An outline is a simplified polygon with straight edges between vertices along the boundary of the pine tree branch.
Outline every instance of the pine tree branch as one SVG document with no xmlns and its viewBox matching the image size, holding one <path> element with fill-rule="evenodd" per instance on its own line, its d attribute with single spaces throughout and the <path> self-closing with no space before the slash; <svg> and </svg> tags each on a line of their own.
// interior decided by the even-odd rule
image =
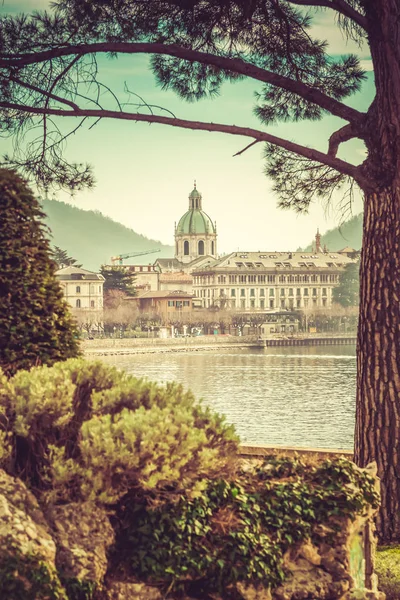
<svg viewBox="0 0 400 600">
<path fill-rule="evenodd" d="M 115 119 L 162 124 L 185 129 L 224 133 L 252 138 L 256 142 L 267 142 L 309 159 L 323 164 L 341 173 L 354 178 L 362 188 L 369 188 L 371 184 L 357 166 L 314 149 L 310 148 L 253 128 L 215 123 L 202 122 L 148 114 L 131 113 L 101 109 L 89 109 L 69 110 L 35 107 L 0 101 L 0 109 L 12 110 L 41 115 L 45 114 L 62 117 L 110 118 Z"/>
<path fill-rule="evenodd" d="M 76 110 L 77 108 L 79 111 L 79 106 L 75 103 L 57 95 L 51 92 L 49 92 L 30 83 L 28 83 L 18 78 L 13 76 L 9 76 L 8 79 L 21 86 L 25 88 L 38 93 L 42 95 L 48 99 L 48 100 L 52 99 L 60 103 L 67 105 Z"/>
<path fill-rule="evenodd" d="M 367 19 L 359 12 L 348 4 L 343 0 L 286 0 L 288 3 L 297 5 L 319 7 L 326 7 L 338 12 L 344 16 L 349 18 L 356 23 L 365 30 L 368 31 L 368 26 Z"/>
<path fill-rule="evenodd" d="M 351 124 L 347 124 L 332 134 L 329 139 L 328 154 L 329 156 L 336 157 L 338 149 L 340 144 L 354 138 L 358 138 L 362 139 L 359 134 L 356 128 Z"/>
<path fill-rule="evenodd" d="M 0 68 L 21 67 L 54 59 L 60 57 L 77 54 L 81 55 L 111 52 L 133 54 L 139 53 L 154 54 L 163 54 L 186 60 L 203 64 L 212 65 L 224 70 L 232 71 L 250 78 L 282 88 L 303 98 L 319 106 L 324 110 L 351 123 L 361 123 L 365 118 L 365 113 L 360 112 L 308 85 L 301 82 L 258 67 L 239 58 L 228 58 L 179 46 L 175 44 L 147 43 L 104 42 L 100 43 L 86 44 L 56 48 L 47 51 L 13 55 L 0 53 Z"/>
</svg>

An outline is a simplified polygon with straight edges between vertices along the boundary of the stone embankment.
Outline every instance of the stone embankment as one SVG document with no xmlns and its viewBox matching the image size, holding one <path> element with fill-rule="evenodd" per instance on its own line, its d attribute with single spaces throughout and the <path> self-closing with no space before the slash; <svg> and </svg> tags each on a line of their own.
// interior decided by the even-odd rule
<svg viewBox="0 0 400 600">
<path fill-rule="evenodd" d="M 187 352 L 235 348 L 259 348 L 273 346 L 286 346 L 338 345 L 355 344 L 355 336 L 338 336 L 318 334 L 318 336 L 312 335 L 305 337 L 299 337 L 289 338 L 282 336 L 262 340 L 256 335 L 247 336 L 213 335 L 179 338 L 109 338 L 89 340 L 84 340 L 81 345 L 85 355 L 95 356 L 176 352 Z"/>
<path fill-rule="evenodd" d="M 148 353 L 173 352 L 183 352 L 211 350 L 223 348 L 234 348 L 257 347 L 259 345 L 257 336 L 249 336 L 212 335 L 208 336 L 204 336 L 180 338 L 140 338 L 104 339 L 86 340 L 82 342 L 82 348 L 85 354 L 93 356 L 110 355 L 141 354 Z"/>
</svg>

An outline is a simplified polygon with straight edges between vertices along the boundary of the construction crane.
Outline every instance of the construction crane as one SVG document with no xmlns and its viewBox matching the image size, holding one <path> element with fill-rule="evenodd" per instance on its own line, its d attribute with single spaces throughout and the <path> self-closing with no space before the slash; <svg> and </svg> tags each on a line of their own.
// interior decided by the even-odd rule
<svg viewBox="0 0 400 600">
<path fill-rule="evenodd" d="M 126 254 L 122 254 L 115 256 L 111 257 L 111 261 L 114 266 L 116 262 L 117 263 L 122 266 L 124 258 L 125 259 L 154 253 L 162 251 L 159 249 L 155 249 L 153 250 L 149 250 L 141 252 L 130 253 Z"/>
</svg>

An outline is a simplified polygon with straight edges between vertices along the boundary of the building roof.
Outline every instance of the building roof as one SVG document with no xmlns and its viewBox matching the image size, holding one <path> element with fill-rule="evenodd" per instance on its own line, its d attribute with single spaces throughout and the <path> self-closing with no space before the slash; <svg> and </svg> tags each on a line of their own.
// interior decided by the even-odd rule
<svg viewBox="0 0 400 600">
<path fill-rule="evenodd" d="M 335 268 L 341 268 L 354 261 L 345 255 L 337 252 L 318 253 L 294 252 L 278 252 L 265 251 L 261 252 L 234 252 L 214 261 L 210 266 L 201 267 L 192 271 L 194 274 L 198 272 L 217 269 L 231 270 L 250 270 L 254 271 L 264 269 L 283 271 L 287 269 L 298 269 L 302 270 L 307 269 L 322 268 L 326 269 Z"/>
<path fill-rule="evenodd" d="M 166 273 L 161 273 L 159 277 L 159 281 L 162 282 L 177 282 L 182 283 L 184 282 L 191 283 L 193 282 L 193 278 L 190 274 L 182 272 L 168 272 Z"/>
<path fill-rule="evenodd" d="M 181 218 L 178 223 L 176 230 L 176 235 L 193 234 L 216 234 L 215 227 L 210 218 L 202 209 L 195 208 L 193 209 L 189 209 Z"/>
<path fill-rule="evenodd" d="M 160 267 L 163 272 L 168 271 L 181 271 L 185 265 L 182 262 L 175 258 L 161 258 L 156 260 L 154 264 Z"/>
<path fill-rule="evenodd" d="M 349 247 L 351 246 L 346 246 L 346 247 L 338 251 L 339 254 L 346 253 L 357 253 L 360 251 L 354 250 L 356 249 Z"/>
<path fill-rule="evenodd" d="M 178 290 L 171 291 L 167 290 L 159 290 L 157 291 L 149 291 L 139 295 L 134 298 L 139 300 L 149 298 L 149 299 L 154 298 L 179 298 L 190 299 L 194 297 L 194 294 L 190 294 L 184 291 Z"/>
<path fill-rule="evenodd" d="M 57 270 L 55 274 L 59 280 L 65 280 L 76 281 L 81 280 L 93 280 L 104 281 L 105 279 L 101 274 L 92 272 L 85 269 L 73 266 L 70 266 Z"/>
</svg>

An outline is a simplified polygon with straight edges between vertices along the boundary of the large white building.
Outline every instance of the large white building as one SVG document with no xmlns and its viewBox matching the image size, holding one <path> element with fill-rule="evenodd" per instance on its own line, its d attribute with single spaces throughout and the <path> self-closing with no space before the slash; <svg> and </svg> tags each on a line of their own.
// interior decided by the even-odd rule
<svg viewBox="0 0 400 600">
<path fill-rule="evenodd" d="M 59 281 L 61 287 L 65 298 L 76 314 L 102 313 L 103 309 L 103 289 L 104 277 L 100 274 L 73 266 L 69 266 L 56 271 L 56 276 Z"/>
<path fill-rule="evenodd" d="M 234 252 L 215 261 L 209 266 L 192 270 L 194 294 L 204 308 L 215 307 L 245 311 L 288 310 L 315 308 L 330 308 L 332 304 L 332 290 L 339 282 L 339 276 L 345 265 L 354 261 L 344 253 L 323 251 L 318 243 L 320 237 L 318 233 L 316 248 L 313 253 L 297 252 Z"/>
</svg>

